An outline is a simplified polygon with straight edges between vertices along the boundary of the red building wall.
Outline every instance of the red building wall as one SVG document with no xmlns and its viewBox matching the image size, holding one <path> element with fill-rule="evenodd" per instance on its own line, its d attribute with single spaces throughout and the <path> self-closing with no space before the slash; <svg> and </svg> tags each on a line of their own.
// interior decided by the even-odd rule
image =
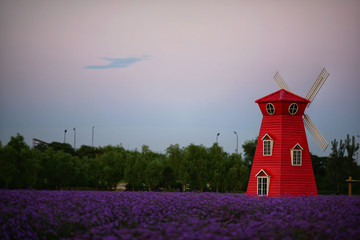
<svg viewBox="0 0 360 240">
<path fill-rule="evenodd" d="M 294 115 L 290 115 L 288 110 L 290 105 L 295 101 L 282 101 L 272 102 L 260 102 L 259 106 L 263 116 L 257 145 L 246 194 L 257 195 L 257 179 L 255 176 L 262 168 L 270 177 L 270 182 L 268 195 L 285 194 L 297 195 L 302 194 L 304 195 L 317 194 L 317 190 L 307 141 L 304 125 L 302 116 L 308 102 L 296 102 L 298 105 L 298 112 Z M 291 150 L 297 143 L 303 148 L 302 153 L 302 166 L 293 166 L 291 162 Z M 263 156 L 263 141 L 260 139 L 267 133 L 273 140 L 272 156 Z M 276 109 L 274 115 L 269 115 L 266 110 L 267 103 L 272 103 Z"/>
</svg>

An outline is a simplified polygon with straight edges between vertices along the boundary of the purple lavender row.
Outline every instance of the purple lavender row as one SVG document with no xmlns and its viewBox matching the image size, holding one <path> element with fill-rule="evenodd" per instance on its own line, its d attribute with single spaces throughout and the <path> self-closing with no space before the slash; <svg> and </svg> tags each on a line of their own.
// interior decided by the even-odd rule
<svg viewBox="0 0 360 240">
<path fill-rule="evenodd" d="M 0 190 L 0 239 L 357 239 L 360 235 L 360 196 L 335 196 L 301 197 L 276 197 L 260 198 L 237 194 L 195 193 L 123 192 L 66 191 Z"/>
</svg>

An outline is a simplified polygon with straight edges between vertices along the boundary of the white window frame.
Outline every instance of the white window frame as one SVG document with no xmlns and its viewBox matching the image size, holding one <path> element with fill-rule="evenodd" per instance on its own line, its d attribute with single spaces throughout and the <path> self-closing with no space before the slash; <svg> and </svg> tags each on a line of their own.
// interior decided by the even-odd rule
<svg viewBox="0 0 360 240">
<path fill-rule="evenodd" d="M 257 195 L 260 196 L 268 196 L 268 191 L 269 183 L 268 179 L 270 178 L 262 176 L 260 177 L 261 176 L 257 177 Z M 265 180 L 266 182 L 266 190 L 265 187 Z M 260 188 L 259 190 L 259 186 L 260 184 Z"/>
<path fill-rule="evenodd" d="M 291 115 L 295 115 L 298 111 L 299 108 L 297 104 L 296 103 L 292 103 L 292 105 L 291 103 L 288 109 L 289 114 Z M 291 110 L 290 112 L 292 106 L 296 106 L 296 111 L 293 113 L 291 113 Z"/>
<path fill-rule="evenodd" d="M 256 192 L 258 196 L 268 196 L 269 193 L 270 177 L 262 168 L 255 176 L 257 179 L 257 190 Z M 266 181 L 266 190 L 264 187 L 264 181 Z M 262 176 L 258 176 L 262 173 L 264 174 Z M 260 190 L 259 187 L 259 181 L 260 183 Z M 267 192 L 264 192 L 265 191 Z"/>
<path fill-rule="evenodd" d="M 270 115 L 274 115 L 275 111 L 275 108 L 273 104 L 271 103 L 267 103 L 266 108 L 267 113 Z M 274 112 L 270 112 L 269 109 L 270 107 L 273 111 Z"/>
<path fill-rule="evenodd" d="M 300 145 L 300 144 L 297 143 L 291 150 L 291 165 L 294 166 L 302 166 L 302 153 L 303 149 Z M 299 153 L 299 161 L 296 161 L 297 160 L 296 158 L 295 153 Z M 296 162 L 294 162 L 295 160 Z"/>
<path fill-rule="evenodd" d="M 273 144 L 273 139 L 266 133 L 262 138 L 261 140 L 263 141 L 263 156 L 272 156 Z M 270 142 L 269 146 L 270 148 L 270 153 L 266 152 L 265 151 L 265 143 L 269 143 Z"/>
</svg>

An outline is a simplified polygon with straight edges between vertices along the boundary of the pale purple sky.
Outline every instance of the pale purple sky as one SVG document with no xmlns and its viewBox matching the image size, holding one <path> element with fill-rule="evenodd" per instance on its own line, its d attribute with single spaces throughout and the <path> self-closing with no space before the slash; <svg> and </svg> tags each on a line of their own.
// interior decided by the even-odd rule
<svg viewBox="0 0 360 240">
<path fill-rule="evenodd" d="M 0 140 L 5 145 L 18 131 L 30 145 L 33 137 L 49 142 L 64 140 L 64 130 L 68 129 L 66 142 L 73 144 L 73 127 L 77 129 L 77 147 L 83 144 L 91 145 L 91 130 L 95 127 L 94 146 L 123 144 L 125 148 L 134 149 L 146 144 L 154 151 L 163 152 L 171 143 L 186 146 L 191 143 L 200 144 L 210 147 L 216 139 L 216 134 L 220 131 L 219 144 L 231 154 L 236 149 L 236 137 L 232 131 L 237 131 L 239 138 L 239 149 L 245 140 L 256 138 L 259 132 L 262 116 L 255 100 L 279 89 L 273 78 L 277 70 L 296 94 L 304 98 L 324 66 L 330 72 L 330 76 L 307 112 L 329 143 L 335 138 L 342 139 L 348 134 L 360 136 L 360 27 L 360 1 L 337 0 L 293 1 L 93 1 L 86 0 L 57 1 L 25 0 L 10 1 L 0 0 Z M 308 133 L 310 151 L 319 155 L 328 155 L 331 147 L 323 154 Z"/>
</svg>

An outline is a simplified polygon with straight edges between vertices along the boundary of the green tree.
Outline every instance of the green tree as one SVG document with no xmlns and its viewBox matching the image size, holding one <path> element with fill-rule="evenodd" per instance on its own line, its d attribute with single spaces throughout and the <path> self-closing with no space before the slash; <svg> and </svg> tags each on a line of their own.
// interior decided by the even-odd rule
<svg viewBox="0 0 360 240">
<path fill-rule="evenodd" d="M 144 180 L 144 172 L 146 168 L 146 162 L 143 155 L 136 150 L 127 155 L 126 162 L 124 173 L 124 177 L 125 179 L 128 183 L 128 187 L 130 187 L 132 191 L 137 190 L 142 190 L 142 187 L 145 181 Z"/>
<path fill-rule="evenodd" d="M 209 149 L 210 165 L 210 170 L 209 170 L 211 177 L 210 181 L 215 188 L 215 189 L 217 193 L 222 188 L 226 188 L 226 181 L 227 171 L 225 162 L 226 158 L 226 155 L 222 147 L 219 146 L 218 143 L 214 143 L 212 147 Z M 223 189 L 224 191 L 227 189 Z"/>
<path fill-rule="evenodd" d="M 124 176 L 125 158 L 122 152 L 112 151 L 110 152 L 105 152 L 102 156 L 101 154 L 100 161 L 102 166 L 103 172 L 103 180 L 104 180 L 107 187 L 112 188 L 116 188 L 117 184 L 122 180 Z"/>
<path fill-rule="evenodd" d="M 154 152 L 150 150 L 149 146 L 145 145 L 144 146 L 143 144 L 142 149 L 141 155 L 142 154 L 144 158 L 147 163 L 154 160 L 158 158 L 160 158 L 164 160 L 166 159 L 166 155 L 159 153 Z"/>
<path fill-rule="evenodd" d="M 242 146 L 244 153 L 244 161 L 247 166 L 251 169 L 252 164 L 254 157 L 256 149 L 256 145 L 257 145 L 258 138 L 254 138 L 256 139 L 250 140 L 245 141 L 243 145 Z"/>
<path fill-rule="evenodd" d="M 11 138 L 7 145 L 8 146 L 12 148 L 18 152 L 19 152 L 24 149 L 29 149 L 29 146 L 25 143 L 24 138 L 23 136 L 18 133 L 17 133 L 16 137 L 11 137 Z"/>
<path fill-rule="evenodd" d="M 345 193 L 347 186 L 345 180 L 350 176 L 354 177 L 358 177 L 359 168 L 354 161 L 353 157 L 355 153 L 359 148 L 359 144 L 355 144 L 355 137 L 350 138 L 349 133 L 344 141 L 340 140 L 339 143 L 335 138 L 331 143 L 331 148 L 332 152 L 330 156 L 329 162 L 326 168 L 326 170 L 328 177 L 329 187 L 334 186 L 337 193 Z M 345 157 L 345 151 L 349 154 Z"/>
<path fill-rule="evenodd" d="M 349 161 L 353 162 L 354 160 L 354 158 L 355 152 L 359 150 L 359 143 L 355 143 L 355 136 L 352 136 L 351 140 L 349 134 L 347 134 L 347 137 L 344 142 L 345 148 L 347 152 L 349 160 Z"/>
<path fill-rule="evenodd" d="M 245 191 L 248 179 L 249 171 L 250 171 L 248 167 L 243 163 L 241 155 L 239 154 L 233 153 L 235 154 L 230 155 L 229 160 L 228 182 L 229 188 L 230 188 L 232 192 L 236 192 Z"/>
<path fill-rule="evenodd" d="M 155 190 L 155 188 L 163 182 L 163 175 L 165 167 L 165 165 L 162 158 L 157 158 L 147 163 L 146 169 L 145 172 L 145 178 L 147 186 L 149 191 Z"/>
<path fill-rule="evenodd" d="M 66 153 L 71 154 L 72 156 L 76 155 L 76 151 L 74 149 L 70 144 L 66 143 L 55 142 L 51 142 L 48 146 L 50 148 L 51 148 L 56 151 L 62 151 Z"/>
<path fill-rule="evenodd" d="M 77 156 L 79 156 L 81 158 L 85 157 L 85 156 L 89 158 L 95 158 L 99 153 L 98 149 L 90 146 L 84 145 L 83 145 L 78 149 L 76 150 Z"/>
<path fill-rule="evenodd" d="M 310 153 L 311 157 L 312 164 L 316 182 L 317 187 L 319 192 L 321 192 L 327 190 L 328 180 L 326 173 L 326 168 L 328 164 L 329 160 L 329 158 L 327 157 L 320 157 L 316 155 L 314 155 Z"/>
<path fill-rule="evenodd" d="M 88 188 L 90 187 L 89 180 L 90 173 L 89 168 L 89 158 L 86 156 L 82 158 L 76 156 L 73 158 L 74 162 L 74 174 L 73 181 L 71 185 L 72 187 L 81 188 Z"/>
<path fill-rule="evenodd" d="M 15 177 L 18 175 L 19 171 L 16 166 L 16 160 L 14 156 L 18 153 L 12 148 L 7 146 L 5 147 L 0 149 L 0 178 L 1 186 L 5 188 L 13 187 L 11 185 L 11 184 Z"/>
<path fill-rule="evenodd" d="M 96 157 L 97 158 L 88 158 L 86 157 L 82 160 L 84 160 L 84 164 L 86 164 L 88 169 L 88 178 L 87 176 L 88 182 L 88 186 L 91 188 L 100 189 L 105 187 L 105 181 L 103 178 L 105 174 L 103 172 L 103 168 L 101 163 L 100 158 Z"/>
<path fill-rule="evenodd" d="M 162 184 L 169 190 L 173 189 L 171 188 L 176 188 L 176 179 L 174 174 L 174 170 L 171 167 L 167 161 L 164 161 L 163 178 L 163 182 Z"/>
<path fill-rule="evenodd" d="M 209 172 L 209 162 L 207 153 L 207 149 L 202 145 L 198 145 L 190 144 L 185 150 L 185 152 L 184 157 L 189 164 L 190 168 L 190 176 L 194 187 L 202 192 L 203 192 L 204 187 L 209 179 L 208 180 Z"/>
<path fill-rule="evenodd" d="M 0 159 L 2 166 L 1 175 L 6 187 L 15 188 L 20 188 L 33 187 L 36 183 L 37 173 L 39 166 L 38 162 L 32 157 L 32 153 L 29 147 L 25 142 L 24 137 L 17 133 L 16 137 L 12 137 L 6 146 L 2 151 L 2 155 Z"/>
<path fill-rule="evenodd" d="M 75 174 L 74 159 L 72 155 L 68 153 L 61 151 L 56 151 L 50 148 L 43 153 L 42 153 L 40 161 L 41 162 L 42 170 L 41 176 L 43 177 L 43 184 L 47 186 L 47 188 L 56 189 L 69 188 L 74 181 Z"/>
<path fill-rule="evenodd" d="M 180 148 L 179 144 L 174 144 L 176 145 L 170 145 L 166 150 L 168 160 L 170 167 L 172 170 L 175 176 L 176 180 L 177 181 L 181 184 L 183 192 L 184 190 L 185 192 L 186 185 L 189 182 L 190 178 L 190 174 L 189 172 L 190 168 L 187 161 L 184 157 L 184 149 Z"/>
<path fill-rule="evenodd" d="M 254 138 L 256 139 L 245 141 L 243 145 L 242 146 L 244 153 L 244 162 L 246 166 L 249 170 L 247 173 L 245 185 L 247 186 L 250 175 L 250 173 L 252 165 L 256 150 L 257 143 L 258 141 L 258 137 Z"/>
<path fill-rule="evenodd" d="M 331 148 L 332 152 L 330 156 L 329 162 L 327 168 L 328 179 L 331 183 L 330 186 L 335 186 L 335 189 L 337 193 L 343 192 L 345 188 L 345 183 L 344 181 L 346 177 L 346 173 L 344 168 L 343 168 L 345 149 L 345 145 L 341 139 L 339 143 L 335 138 L 331 143 Z"/>
</svg>

